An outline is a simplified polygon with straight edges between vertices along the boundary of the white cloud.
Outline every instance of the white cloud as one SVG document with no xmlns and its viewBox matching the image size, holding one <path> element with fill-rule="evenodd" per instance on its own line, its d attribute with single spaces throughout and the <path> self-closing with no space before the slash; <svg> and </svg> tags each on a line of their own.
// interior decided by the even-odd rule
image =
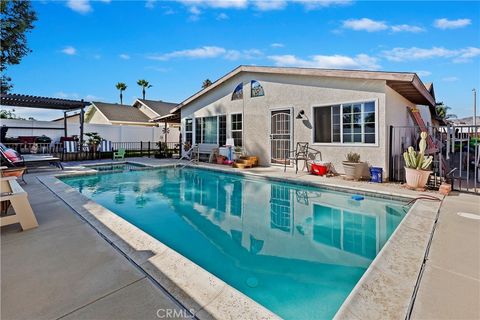
<svg viewBox="0 0 480 320">
<path fill-rule="evenodd" d="M 434 26 L 437 28 L 445 30 L 446 29 L 453 29 L 465 27 L 471 24 L 471 20 L 469 19 L 463 19 L 451 20 L 444 18 L 440 19 L 438 19 L 434 21 Z"/>
<path fill-rule="evenodd" d="M 190 8 L 189 7 L 189 12 L 194 15 L 200 15 L 202 13 L 200 9 L 198 7 L 194 6 Z"/>
<path fill-rule="evenodd" d="M 263 56 L 263 52 L 257 49 L 239 50 L 230 49 L 228 50 L 222 47 L 212 46 L 202 46 L 204 47 L 183 50 L 179 50 L 168 53 L 156 55 L 151 55 L 146 58 L 154 60 L 166 61 L 175 58 L 205 59 L 206 58 L 223 58 L 229 60 L 250 59 L 254 59 Z"/>
<path fill-rule="evenodd" d="M 124 60 L 129 60 L 131 58 L 130 55 L 122 53 L 122 54 L 119 55 L 120 58 Z"/>
<path fill-rule="evenodd" d="M 309 60 L 298 58 L 293 55 L 276 55 L 267 57 L 270 59 L 278 66 L 293 66 L 302 67 L 321 68 L 344 69 L 363 69 L 376 70 L 380 68 L 377 62 L 377 58 L 372 57 L 365 54 L 359 54 L 353 57 L 341 55 L 317 55 L 311 56 Z"/>
<path fill-rule="evenodd" d="M 95 101 L 102 100 L 101 98 L 94 95 L 89 94 L 85 96 L 84 99 L 86 101 Z"/>
<path fill-rule="evenodd" d="M 229 19 L 229 16 L 228 15 L 224 13 L 221 13 L 217 15 L 216 19 L 219 20 L 225 20 Z"/>
<path fill-rule="evenodd" d="M 446 77 L 442 78 L 442 81 L 447 82 L 454 82 L 459 80 L 458 77 L 452 76 L 448 77 Z"/>
<path fill-rule="evenodd" d="M 89 13 L 89 12 L 93 11 L 90 0 L 69 0 L 67 1 L 66 2 L 66 6 L 76 12 L 83 14 Z M 98 0 L 96 1 L 108 4 L 112 1 L 110 0 Z"/>
<path fill-rule="evenodd" d="M 218 57 L 225 54 L 227 50 L 223 48 L 214 46 L 204 46 L 199 48 L 182 50 L 174 51 L 169 53 L 158 55 L 153 55 L 148 58 L 155 60 L 160 60 L 164 61 L 173 58 L 179 58 L 183 57 L 190 58 L 213 58 Z"/>
<path fill-rule="evenodd" d="M 181 3 L 188 7 L 192 7 L 192 6 L 204 8 L 227 9 L 245 9 L 251 6 L 261 11 L 280 10 L 286 8 L 289 3 L 302 5 L 308 10 L 313 10 L 336 5 L 344 5 L 351 4 L 354 0 L 175 0 Z"/>
<path fill-rule="evenodd" d="M 389 50 L 383 51 L 383 56 L 391 61 L 398 61 L 396 62 L 436 58 L 452 58 L 454 63 L 467 62 L 474 58 L 480 55 L 480 48 L 474 47 L 470 47 L 458 49 L 447 49 L 442 47 L 422 48 L 413 47 L 409 48 L 404 48 L 399 47 Z"/>
<path fill-rule="evenodd" d="M 249 5 L 247 0 L 179 0 L 179 2 L 180 2 L 187 6 L 209 7 L 214 8 L 234 8 L 236 9 L 245 8 Z"/>
<path fill-rule="evenodd" d="M 384 30 L 388 29 L 388 28 L 387 24 L 383 21 L 377 21 L 367 18 L 364 18 L 360 19 L 351 19 L 343 21 L 343 27 L 349 29 L 351 29 L 357 31 L 363 31 L 372 32 Z"/>
<path fill-rule="evenodd" d="M 284 44 L 282 43 L 273 43 L 269 45 L 273 48 L 280 48 L 284 47 Z"/>
<path fill-rule="evenodd" d="M 68 7 L 74 11 L 79 12 L 77 13 L 85 14 L 92 11 L 92 8 L 90 4 L 89 0 L 68 0 L 66 3 L 67 7 Z"/>
<path fill-rule="evenodd" d="M 418 26 L 403 24 L 399 25 L 395 25 L 391 26 L 392 31 L 395 32 L 407 32 L 416 33 L 423 32 L 426 30 L 423 28 Z"/>
<path fill-rule="evenodd" d="M 149 9 L 153 9 L 155 6 L 157 0 L 146 0 L 145 5 L 145 7 Z"/>
<path fill-rule="evenodd" d="M 253 1 L 253 3 L 256 9 L 263 11 L 280 10 L 284 9 L 287 5 L 287 1 L 283 0 L 270 1 L 260 0 L 256 0 L 258 1 Z"/>
<path fill-rule="evenodd" d="M 331 6 L 346 5 L 350 4 L 354 1 L 350 0 L 289 0 L 291 1 L 289 2 L 302 4 L 307 10 L 313 10 Z"/>
<path fill-rule="evenodd" d="M 418 70 L 420 71 L 416 71 L 416 74 L 420 77 L 427 77 L 431 75 L 431 72 L 430 71 L 422 70 Z"/>
<path fill-rule="evenodd" d="M 62 53 L 69 55 L 76 55 L 77 53 L 77 49 L 72 46 L 68 46 L 61 50 Z"/>
</svg>

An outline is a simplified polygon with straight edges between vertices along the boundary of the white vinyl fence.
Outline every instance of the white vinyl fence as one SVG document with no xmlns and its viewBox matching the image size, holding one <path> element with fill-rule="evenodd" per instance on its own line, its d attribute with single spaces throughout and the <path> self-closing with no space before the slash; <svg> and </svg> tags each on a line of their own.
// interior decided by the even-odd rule
<svg viewBox="0 0 480 320">
<path fill-rule="evenodd" d="M 155 127 L 120 125 L 114 125 L 92 124 L 84 123 L 84 134 L 90 132 L 97 132 L 103 138 L 115 142 L 149 141 L 153 142 L 164 141 L 164 125 L 160 123 L 160 127 Z M 9 127 L 6 137 L 31 136 L 39 136 L 44 135 L 49 137 L 55 142 L 60 141 L 60 137 L 64 136 L 63 122 L 38 121 L 5 119 L 0 119 L 0 125 Z M 67 136 L 80 135 L 80 124 L 74 123 L 67 123 Z M 174 128 L 170 127 L 167 137 L 167 142 L 179 142 L 179 128 Z"/>
</svg>

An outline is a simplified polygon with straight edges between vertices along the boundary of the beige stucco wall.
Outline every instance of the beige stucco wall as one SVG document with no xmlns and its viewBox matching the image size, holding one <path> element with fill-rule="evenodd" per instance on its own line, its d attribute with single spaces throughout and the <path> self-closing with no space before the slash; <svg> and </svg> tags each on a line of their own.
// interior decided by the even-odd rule
<svg viewBox="0 0 480 320">
<path fill-rule="evenodd" d="M 194 101 L 181 110 L 182 124 L 188 118 L 244 112 L 243 130 L 244 148 L 248 154 L 259 156 L 261 165 L 270 165 L 270 113 L 272 109 L 291 108 L 294 133 L 292 147 L 297 142 L 306 141 L 310 143 L 312 147 L 321 151 L 323 160 L 332 163 L 336 171 L 343 173 L 342 162 L 349 151 L 358 152 L 361 156 L 361 160 L 372 166 L 384 167 L 384 174 L 388 175 L 388 124 L 408 123 L 408 115 L 405 109 L 405 105 L 413 105 L 397 93 L 389 88 L 383 80 L 370 80 L 300 76 L 294 76 L 242 73 Z M 312 135 L 313 125 L 312 107 L 354 102 L 365 102 L 375 100 L 377 107 L 377 141 L 375 145 L 343 144 L 314 144 Z M 250 98 L 250 82 L 254 79 L 260 81 L 265 91 L 265 96 L 261 97 Z M 236 85 L 244 81 L 244 100 L 231 101 L 231 95 Z M 308 121 L 294 119 L 300 110 L 304 110 Z M 227 117 L 227 138 L 230 134 L 230 117 Z"/>
<path fill-rule="evenodd" d="M 74 115 L 76 116 L 68 117 L 67 119 L 67 123 L 70 124 L 79 124 L 80 122 L 80 116 L 78 115 Z M 63 123 L 65 119 L 61 118 L 53 121 L 51 122 Z"/>
<path fill-rule="evenodd" d="M 101 114 L 97 109 L 92 107 L 91 111 L 90 109 L 88 115 L 86 118 L 85 122 L 95 124 L 111 124 L 106 117 Z"/>
<path fill-rule="evenodd" d="M 150 108 L 145 107 L 143 104 L 139 103 L 137 103 L 138 109 L 141 111 L 151 119 L 152 119 L 159 116 L 159 114 L 158 114 L 150 109 Z"/>
</svg>

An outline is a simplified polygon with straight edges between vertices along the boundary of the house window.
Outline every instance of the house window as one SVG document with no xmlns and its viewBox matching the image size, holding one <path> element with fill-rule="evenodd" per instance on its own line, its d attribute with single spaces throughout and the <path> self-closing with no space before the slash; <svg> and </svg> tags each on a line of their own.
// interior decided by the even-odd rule
<svg viewBox="0 0 480 320">
<path fill-rule="evenodd" d="M 226 127 L 226 115 L 223 115 L 218 117 L 219 125 L 219 144 L 220 146 L 224 146 L 226 143 L 227 128 Z"/>
<path fill-rule="evenodd" d="M 210 117 L 195 118 L 195 143 L 200 144 L 198 143 L 209 144 L 218 144 L 218 121 L 217 116 L 212 116 Z"/>
<path fill-rule="evenodd" d="M 191 144 L 193 143 L 193 120 L 191 119 L 186 119 L 185 122 L 185 142 L 187 142 Z"/>
<path fill-rule="evenodd" d="M 259 81 L 253 80 L 251 82 L 251 97 L 255 97 L 264 96 L 264 90 L 260 83 L 258 82 Z"/>
<path fill-rule="evenodd" d="M 322 107 L 314 107 L 313 111 L 314 125 L 314 143 L 355 143 L 372 144 L 376 143 L 376 113 L 375 102 L 366 102 L 362 103 L 353 103 Z"/>
<path fill-rule="evenodd" d="M 243 83 L 239 83 L 233 92 L 231 100 L 239 100 L 243 99 Z"/>
<path fill-rule="evenodd" d="M 242 114 L 232 114 L 231 117 L 231 136 L 234 140 L 235 147 L 236 146 L 243 146 L 242 133 Z"/>
</svg>

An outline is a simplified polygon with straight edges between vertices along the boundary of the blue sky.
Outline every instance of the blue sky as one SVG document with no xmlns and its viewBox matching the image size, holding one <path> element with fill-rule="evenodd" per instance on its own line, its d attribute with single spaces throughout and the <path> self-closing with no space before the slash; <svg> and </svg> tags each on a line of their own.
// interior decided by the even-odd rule
<svg viewBox="0 0 480 320">
<path fill-rule="evenodd" d="M 424 82 L 434 82 L 438 101 L 444 101 L 459 116 L 471 115 L 472 88 L 480 89 L 480 3 L 475 1 L 466 2 L 418 1 L 395 2 L 330 0 L 316 1 L 293 0 L 289 1 L 206 0 L 176 1 L 34 1 L 33 5 L 38 14 L 38 20 L 28 39 L 32 51 L 19 65 L 10 67 L 7 73 L 14 79 L 14 92 L 38 95 L 115 102 L 119 99 L 115 84 L 120 81 L 129 85 L 124 97 L 124 103 L 130 103 L 142 93 L 136 83 L 137 79 L 145 78 L 154 86 L 147 91 L 147 98 L 179 102 L 199 90 L 203 80 L 207 78 L 214 80 L 241 64 L 317 67 L 417 72 Z M 49 120 L 59 114 L 51 111 L 21 110 L 16 109 L 20 115 L 33 115 L 36 119 Z"/>
</svg>

